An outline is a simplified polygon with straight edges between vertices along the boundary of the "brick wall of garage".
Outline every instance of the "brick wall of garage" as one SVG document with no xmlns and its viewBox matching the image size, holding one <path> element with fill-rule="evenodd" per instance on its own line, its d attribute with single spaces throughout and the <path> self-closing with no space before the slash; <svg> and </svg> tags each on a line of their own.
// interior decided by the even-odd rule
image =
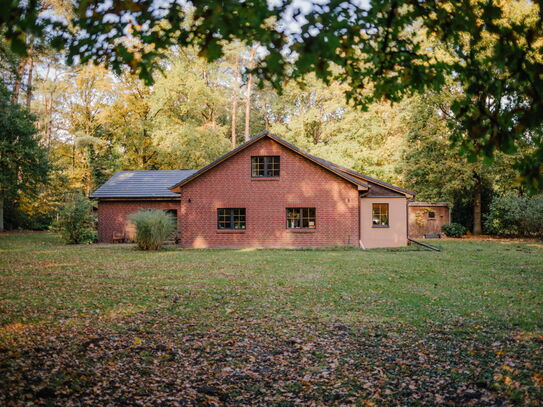
<svg viewBox="0 0 543 407">
<path fill-rule="evenodd" d="M 113 233 L 118 232 L 125 233 L 129 239 L 133 239 L 134 229 L 128 219 L 129 215 L 142 209 L 177 210 L 179 215 L 179 200 L 100 200 L 98 206 L 98 238 L 99 242 L 112 242 Z"/>
</svg>

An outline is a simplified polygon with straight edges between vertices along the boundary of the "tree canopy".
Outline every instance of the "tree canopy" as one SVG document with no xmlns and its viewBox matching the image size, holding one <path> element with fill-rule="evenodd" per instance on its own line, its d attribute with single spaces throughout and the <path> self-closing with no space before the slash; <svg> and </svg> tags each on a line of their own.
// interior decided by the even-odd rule
<svg viewBox="0 0 543 407">
<path fill-rule="evenodd" d="M 312 2 L 309 11 L 303 12 L 290 0 L 270 2 L 263 0 L 238 1 L 234 0 L 190 2 L 118 0 L 111 2 L 96 0 L 76 0 L 69 6 L 58 0 L 20 2 L 13 0 L 7 2 L 5 12 L 0 15 L 0 25 L 14 52 L 25 56 L 30 44 L 28 36 L 46 38 L 54 48 L 66 50 L 67 62 L 92 62 L 104 64 L 119 73 L 126 67 L 150 84 L 154 80 L 153 71 L 161 65 L 156 62 L 174 47 L 197 47 L 200 55 L 212 62 L 222 57 L 227 43 L 237 40 L 260 45 L 261 55 L 253 70 L 277 89 L 283 88 L 285 78 L 304 79 L 309 72 L 326 83 L 338 80 L 345 84 L 345 96 L 365 109 L 372 101 L 386 99 L 396 101 L 407 95 L 438 90 L 450 79 L 463 93 L 451 106 L 458 125 L 451 139 L 472 162 L 478 157 L 492 158 L 497 150 L 512 154 L 527 137 L 535 147 L 534 152 L 515 163 L 528 184 L 535 188 L 542 188 L 543 142 L 542 138 L 543 110 L 543 1 L 451 0 L 442 2 L 406 0 L 376 0 L 361 3 L 340 1 Z M 64 12 L 51 13 L 51 7 Z"/>
<path fill-rule="evenodd" d="M 7 198 L 12 202 L 17 200 L 21 192 L 28 192 L 34 195 L 40 183 L 46 181 L 50 167 L 45 150 L 39 143 L 33 117 L 25 109 L 11 103 L 9 94 L 0 81 L 0 231 L 4 231 L 4 203 Z"/>
</svg>

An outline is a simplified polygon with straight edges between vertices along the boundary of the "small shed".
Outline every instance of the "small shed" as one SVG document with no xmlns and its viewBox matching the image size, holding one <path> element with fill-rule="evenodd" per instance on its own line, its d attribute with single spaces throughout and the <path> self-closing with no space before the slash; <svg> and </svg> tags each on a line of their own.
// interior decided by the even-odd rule
<svg viewBox="0 0 543 407">
<path fill-rule="evenodd" d="M 408 233 L 409 237 L 423 237 L 429 235 L 441 235 L 442 233 L 441 229 L 444 224 L 449 224 L 451 220 L 450 205 L 446 202 L 409 202 L 408 207 Z"/>
</svg>

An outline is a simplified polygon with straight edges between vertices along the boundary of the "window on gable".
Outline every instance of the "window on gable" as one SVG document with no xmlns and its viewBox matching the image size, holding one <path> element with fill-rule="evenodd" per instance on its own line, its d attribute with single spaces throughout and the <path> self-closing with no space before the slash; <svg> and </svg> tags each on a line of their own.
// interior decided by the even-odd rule
<svg viewBox="0 0 543 407">
<path fill-rule="evenodd" d="M 301 228 L 316 229 L 316 212 L 315 208 L 286 208 L 287 229 L 297 229 Z"/>
<path fill-rule="evenodd" d="M 386 203 L 374 203 L 372 206 L 372 227 L 389 227 L 389 205 Z"/>
<path fill-rule="evenodd" d="M 222 230 L 226 229 L 237 230 L 244 230 L 246 227 L 246 212 L 245 208 L 218 208 L 217 211 L 218 229 Z"/>
<path fill-rule="evenodd" d="M 280 156 L 252 156 L 251 159 L 251 171 L 252 177 L 278 177 L 280 174 Z"/>
<path fill-rule="evenodd" d="M 428 218 L 431 219 L 435 219 L 436 216 L 434 215 L 436 215 L 434 211 L 429 211 L 428 214 Z"/>
</svg>

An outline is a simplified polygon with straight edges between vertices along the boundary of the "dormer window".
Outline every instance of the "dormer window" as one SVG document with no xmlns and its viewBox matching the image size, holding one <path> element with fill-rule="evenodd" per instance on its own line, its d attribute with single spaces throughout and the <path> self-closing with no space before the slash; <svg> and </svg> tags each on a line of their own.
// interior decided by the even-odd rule
<svg viewBox="0 0 543 407">
<path fill-rule="evenodd" d="M 280 156 L 252 156 L 251 159 L 251 171 L 252 177 L 279 177 L 280 173 Z"/>
</svg>

